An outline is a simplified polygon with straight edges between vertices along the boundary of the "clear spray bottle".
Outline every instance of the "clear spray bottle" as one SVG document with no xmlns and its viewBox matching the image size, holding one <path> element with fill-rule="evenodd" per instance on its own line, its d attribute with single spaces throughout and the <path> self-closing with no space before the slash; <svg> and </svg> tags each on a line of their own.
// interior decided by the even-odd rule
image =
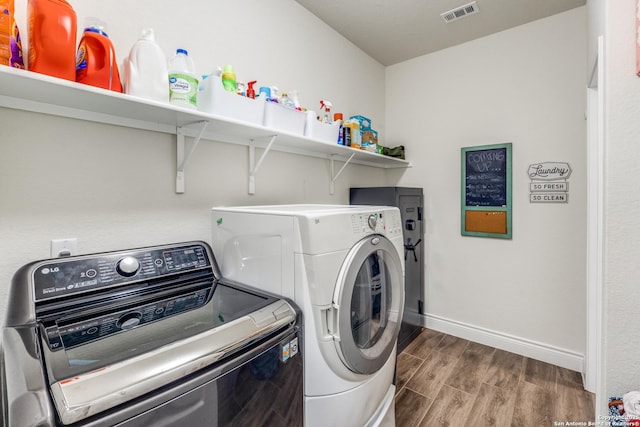
<svg viewBox="0 0 640 427">
<path fill-rule="evenodd" d="M 332 103 L 326 100 L 321 100 L 320 102 L 321 112 L 322 110 L 321 117 L 321 122 L 330 124 L 333 122 L 333 118 L 331 114 L 331 111 Z"/>
</svg>

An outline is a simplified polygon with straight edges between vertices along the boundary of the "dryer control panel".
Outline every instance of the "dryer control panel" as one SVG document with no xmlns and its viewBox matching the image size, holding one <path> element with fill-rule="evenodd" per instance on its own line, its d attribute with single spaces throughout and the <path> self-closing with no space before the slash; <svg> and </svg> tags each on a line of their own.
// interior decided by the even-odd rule
<svg viewBox="0 0 640 427">
<path fill-rule="evenodd" d="M 382 234 L 391 237 L 398 235 L 402 235 L 402 224 L 399 212 L 392 210 L 387 211 L 381 211 L 366 213 L 351 214 L 351 219 L 352 229 L 355 234 L 368 234 L 373 233 Z"/>
</svg>

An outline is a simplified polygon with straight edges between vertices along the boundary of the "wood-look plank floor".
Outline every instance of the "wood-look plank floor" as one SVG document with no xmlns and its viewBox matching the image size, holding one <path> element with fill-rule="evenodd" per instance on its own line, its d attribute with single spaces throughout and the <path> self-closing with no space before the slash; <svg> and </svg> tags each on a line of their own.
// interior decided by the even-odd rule
<svg viewBox="0 0 640 427">
<path fill-rule="evenodd" d="M 549 427 L 576 422 L 593 423 L 595 418 L 594 395 L 583 389 L 581 375 L 577 372 L 424 328 L 421 334 L 398 355 L 396 382 L 396 427 Z"/>
</svg>

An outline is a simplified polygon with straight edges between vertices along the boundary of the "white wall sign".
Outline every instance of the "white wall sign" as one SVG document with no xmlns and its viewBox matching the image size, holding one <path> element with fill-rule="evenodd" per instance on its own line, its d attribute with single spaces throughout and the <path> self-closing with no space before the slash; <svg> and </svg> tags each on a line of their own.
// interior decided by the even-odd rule
<svg viewBox="0 0 640 427">
<path fill-rule="evenodd" d="M 537 163 L 529 166 L 528 173 L 531 180 L 543 180 L 548 181 L 561 180 L 565 180 L 570 177 L 572 170 L 568 163 L 558 162 L 546 162 L 542 163 Z"/>
<path fill-rule="evenodd" d="M 535 203 L 568 203 L 568 193 L 530 193 L 530 202 Z"/>
<path fill-rule="evenodd" d="M 570 177 L 572 170 L 569 164 L 564 162 L 544 162 L 529 165 L 528 171 L 528 175 L 531 180 L 530 187 L 530 203 L 568 203 L 568 184 L 567 179 Z"/>
<path fill-rule="evenodd" d="M 557 191 L 568 192 L 568 182 L 563 181 L 561 182 L 548 182 L 540 183 L 534 182 L 530 183 L 530 192 L 541 191 L 551 191 L 555 192 Z"/>
</svg>

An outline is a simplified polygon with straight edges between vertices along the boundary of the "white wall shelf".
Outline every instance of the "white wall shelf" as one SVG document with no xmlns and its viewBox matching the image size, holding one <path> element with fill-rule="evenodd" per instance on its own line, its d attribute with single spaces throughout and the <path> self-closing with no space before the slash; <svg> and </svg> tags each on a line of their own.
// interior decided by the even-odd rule
<svg viewBox="0 0 640 427">
<path fill-rule="evenodd" d="M 266 149 L 257 163 L 252 163 L 249 175 L 249 194 L 255 193 L 255 175 L 268 151 L 273 150 L 328 159 L 332 162 L 338 161 L 381 168 L 406 168 L 411 166 L 410 162 L 403 160 L 283 132 L 277 132 L 269 128 L 215 115 L 131 96 L 23 70 L 0 66 L 0 106 L 9 108 L 53 115 L 64 117 L 173 134 L 177 136 L 177 150 L 176 193 L 184 192 L 184 170 L 189 159 L 201 139 L 244 145 L 249 147 L 250 162 L 256 148 Z M 185 157 L 185 136 L 195 138 L 190 150 Z M 342 169 L 331 177 L 331 190 Z"/>
</svg>

